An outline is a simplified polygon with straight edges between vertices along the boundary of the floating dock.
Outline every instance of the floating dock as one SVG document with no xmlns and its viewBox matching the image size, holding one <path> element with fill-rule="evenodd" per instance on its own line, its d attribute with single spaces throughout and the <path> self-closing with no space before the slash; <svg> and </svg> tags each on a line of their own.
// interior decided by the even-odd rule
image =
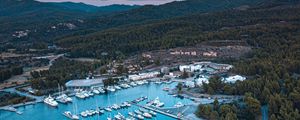
<svg viewBox="0 0 300 120">
<path fill-rule="evenodd" d="M 142 108 L 156 112 L 170 117 L 180 120 L 181 120 L 183 119 L 177 116 L 163 111 L 156 109 L 146 106 L 143 106 L 138 104 L 132 103 L 132 104 Z"/>
</svg>

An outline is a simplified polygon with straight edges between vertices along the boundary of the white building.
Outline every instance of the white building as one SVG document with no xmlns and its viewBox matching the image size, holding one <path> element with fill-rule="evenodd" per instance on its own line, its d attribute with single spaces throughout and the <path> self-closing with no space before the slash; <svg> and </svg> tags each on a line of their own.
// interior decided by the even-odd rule
<svg viewBox="0 0 300 120">
<path fill-rule="evenodd" d="M 246 80 L 246 77 L 240 76 L 241 75 L 236 75 L 234 76 L 230 76 L 226 78 L 223 78 L 223 81 L 224 79 L 226 83 L 234 83 L 239 80 L 239 81 L 243 81 Z"/>
<path fill-rule="evenodd" d="M 194 88 L 195 87 L 195 83 L 192 81 L 187 81 L 185 82 L 185 86 L 186 86 L 190 88 Z"/>
<path fill-rule="evenodd" d="M 209 83 L 209 79 L 205 77 L 201 77 L 203 78 L 199 78 L 195 80 L 196 85 L 201 86 L 202 86 L 203 83 L 207 83 L 208 84 Z"/>
<path fill-rule="evenodd" d="M 156 71 L 154 72 L 140 73 L 139 74 L 129 75 L 128 78 L 130 80 L 136 81 L 137 80 L 147 79 L 151 78 L 156 77 L 161 73 Z"/>
</svg>

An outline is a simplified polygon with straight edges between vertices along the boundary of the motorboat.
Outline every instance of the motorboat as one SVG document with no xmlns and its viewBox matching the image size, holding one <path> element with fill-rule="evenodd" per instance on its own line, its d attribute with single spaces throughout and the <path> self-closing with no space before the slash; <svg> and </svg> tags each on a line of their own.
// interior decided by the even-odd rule
<svg viewBox="0 0 300 120">
<path fill-rule="evenodd" d="M 89 115 L 85 112 L 87 111 L 84 111 L 79 114 L 83 117 L 87 117 Z"/>
<path fill-rule="evenodd" d="M 127 113 L 129 114 L 129 115 L 134 117 L 136 115 L 132 112 Z"/>
<path fill-rule="evenodd" d="M 113 110 L 109 107 L 104 108 L 106 111 L 111 112 Z"/>
<path fill-rule="evenodd" d="M 156 107 L 163 107 L 165 105 L 163 104 L 165 103 L 161 102 L 157 104 L 156 103 Z"/>
<path fill-rule="evenodd" d="M 44 99 L 44 103 L 48 104 L 49 105 L 54 107 L 58 106 L 58 103 L 53 99 L 55 98 L 53 98 L 49 95 L 48 97 Z"/>
<path fill-rule="evenodd" d="M 154 116 L 155 116 L 157 115 L 158 114 L 153 111 L 150 111 L 149 113 Z"/>
<path fill-rule="evenodd" d="M 145 119 L 142 115 L 138 114 L 140 115 L 137 115 L 137 118 L 141 120 Z"/>
<path fill-rule="evenodd" d="M 137 114 L 142 114 L 142 112 L 138 110 L 133 111 Z"/>
<path fill-rule="evenodd" d="M 165 91 L 169 91 L 171 89 L 168 87 L 164 87 L 163 90 Z"/>
<path fill-rule="evenodd" d="M 136 86 L 138 85 L 134 82 L 131 82 L 130 85 L 132 86 Z"/>
<path fill-rule="evenodd" d="M 179 107 L 183 107 L 185 105 L 180 102 L 179 102 L 175 104 L 174 107 L 179 108 Z"/>
<path fill-rule="evenodd" d="M 74 95 L 77 97 L 83 99 L 87 96 L 83 95 L 83 93 L 79 92 L 78 92 Z"/>
<path fill-rule="evenodd" d="M 57 101 L 63 103 L 65 103 L 72 102 L 72 98 L 69 97 L 65 94 L 61 94 L 63 95 L 60 95 L 57 97 L 56 98 Z"/>
<path fill-rule="evenodd" d="M 121 87 L 117 86 L 115 86 L 115 89 L 119 90 L 123 89 Z"/>
<path fill-rule="evenodd" d="M 152 118 L 152 115 L 146 112 L 145 113 L 144 111 L 143 116 L 147 118 Z"/>
<path fill-rule="evenodd" d="M 108 91 L 114 92 L 117 91 L 113 88 L 115 87 L 109 86 L 107 88 Z"/>
<path fill-rule="evenodd" d="M 99 90 L 95 89 L 94 89 L 91 91 L 95 94 L 100 94 Z"/>
<path fill-rule="evenodd" d="M 69 118 L 70 119 L 75 120 L 79 120 L 79 116 L 76 115 L 71 113 L 70 111 L 66 111 L 62 114 L 65 116 Z"/>
</svg>

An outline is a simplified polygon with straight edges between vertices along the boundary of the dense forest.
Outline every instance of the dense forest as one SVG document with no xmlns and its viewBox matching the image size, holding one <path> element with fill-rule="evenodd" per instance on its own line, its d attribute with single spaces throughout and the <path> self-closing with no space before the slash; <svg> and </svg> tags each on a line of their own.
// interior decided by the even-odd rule
<svg viewBox="0 0 300 120">
<path fill-rule="evenodd" d="M 292 24 L 299 19 L 299 7 L 275 7 L 271 9 L 263 7 L 264 8 L 253 8 L 245 11 L 235 10 L 231 10 L 223 12 L 219 12 L 210 14 L 198 14 L 190 16 L 177 18 L 143 25 L 135 25 L 122 28 L 116 28 L 103 31 L 86 35 L 73 36 L 58 40 L 57 43 L 61 46 L 70 49 L 70 52 L 73 57 L 77 57 L 81 56 L 102 58 L 101 54 L 104 52 L 108 53 L 112 57 L 122 54 L 128 55 L 140 51 L 144 51 L 158 49 L 163 49 L 182 46 L 189 46 L 197 44 L 207 40 L 228 40 L 226 39 L 235 40 L 244 39 L 243 35 L 247 35 L 250 37 L 257 37 L 252 35 L 246 31 L 242 31 L 243 33 L 232 35 L 225 35 L 233 32 L 228 32 L 229 29 L 237 27 L 241 28 L 249 26 L 262 25 L 266 25 L 272 23 L 279 23 L 283 21 L 288 21 L 288 24 Z M 250 43 L 255 41 L 251 40 Z M 217 34 L 214 32 L 220 32 Z"/>
<path fill-rule="evenodd" d="M 11 78 L 11 76 L 15 75 L 19 75 L 23 73 L 23 67 L 19 66 L 11 66 L 8 68 L 1 68 L 0 71 L 0 82 L 2 82 L 10 78 Z"/>
<path fill-rule="evenodd" d="M 58 84 L 63 85 L 68 81 L 74 79 L 83 79 L 87 77 L 88 77 L 89 73 L 91 73 L 97 68 L 106 63 L 99 62 L 95 62 L 91 63 L 87 62 L 81 62 L 64 58 L 61 58 L 56 60 L 49 70 L 39 71 L 35 71 L 31 72 L 31 76 L 34 78 L 31 80 L 31 84 L 32 88 L 40 90 L 51 90 L 57 88 Z"/>
<path fill-rule="evenodd" d="M 169 48 L 180 46 L 191 46 L 207 40 L 238 40 L 242 39 L 247 41 L 247 43 L 253 47 L 254 51 L 239 61 L 229 61 L 229 63 L 234 64 L 235 68 L 230 72 L 246 75 L 251 79 L 233 84 L 224 84 L 216 79 L 207 85 L 207 92 L 211 94 L 216 94 L 220 93 L 238 95 L 246 95 L 243 100 L 244 104 L 235 103 L 211 106 L 212 105 L 201 105 L 196 113 L 199 117 L 204 117 L 208 119 L 241 119 L 260 119 L 262 115 L 261 110 L 262 106 L 268 106 L 269 118 L 273 120 L 285 120 L 289 119 L 294 120 L 300 119 L 299 111 L 300 107 L 300 82 L 299 78 L 300 68 L 299 48 L 300 28 L 300 5 L 283 6 L 273 5 L 268 6 L 253 8 L 246 10 L 233 10 L 208 14 L 201 14 L 167 20 L 148 24 L 108 30 L 83 36 L 77 36 L 64 39 L 58 41 L 59 44 L 70 49 L 72 55 L 85 56 L 100 57 L 102 52 L 109 52 L 112 57 L 118 52 L 125 54 L 131 54 L 140 51 Z"/>
<path fill-rule="evenodd" d="M 27 48 L 32 48 L 34 43 L 51 43 L 56 39 L 65 38 L 76 35 L 84 35 L 90 33 L 115 27 L 136 24 L 142 24 L 146 22 L 152 22 L 163 19 L 168 19 L 172 17 L 181 16 L 198 13 L 203 13 L 215 11 L 221 11 L 236 8 L 243 5 L 255 6 L 267 0 L 226 0 L 228 1 L 220 0 L 189 0 L 174 2 L 157 6 L 149 5 L 140 7 L 134 6 L 130 6 L 125 9 L 124 6 L 99 7 L 100 11 L 93 12 L 94 7 L 85 5 L 76 4 L 69 6 L 70 3 L 58 4 L 42 3 L 31 0 L 24 0 L 20 1 L 16 0 L 1 0 L 0 3 L 0 14 L 0 32 L 4 34 L 0 34 L 0 48 L 5 48 L 0 50 L 5 50 L 15 48 L 23 48 L 20 50 Z M 100 12 L 104 9 L 117 9 L 119 12 Z M 82 10 L 83 7 L 86 10 L 92 10 L 92 12 Z M 20 33 L 25 36 L 17 37 Z M 18 9 L 21 5 L 23 9 Z"/>
</svg>

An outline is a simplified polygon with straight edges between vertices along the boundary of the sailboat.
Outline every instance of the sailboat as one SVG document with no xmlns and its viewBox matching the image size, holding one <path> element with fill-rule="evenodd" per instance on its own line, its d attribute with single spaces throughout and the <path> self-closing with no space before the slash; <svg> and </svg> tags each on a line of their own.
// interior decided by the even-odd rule
<svg viewBox="0 0 300 120">
<path fill-rule="evenodd" d="M 75 109 L 73 104 L 73 107 L 74 114 L 73 115 L 70 111 L 66 111 L 62 114 L 65 116 L 69 118 L 70 119 L 75 120 L 79 120 L 79 116 L 76 114 L 77 109 L 76 111 L 77 107 L 77 105 L 75 105 Z"/>
</svg>

